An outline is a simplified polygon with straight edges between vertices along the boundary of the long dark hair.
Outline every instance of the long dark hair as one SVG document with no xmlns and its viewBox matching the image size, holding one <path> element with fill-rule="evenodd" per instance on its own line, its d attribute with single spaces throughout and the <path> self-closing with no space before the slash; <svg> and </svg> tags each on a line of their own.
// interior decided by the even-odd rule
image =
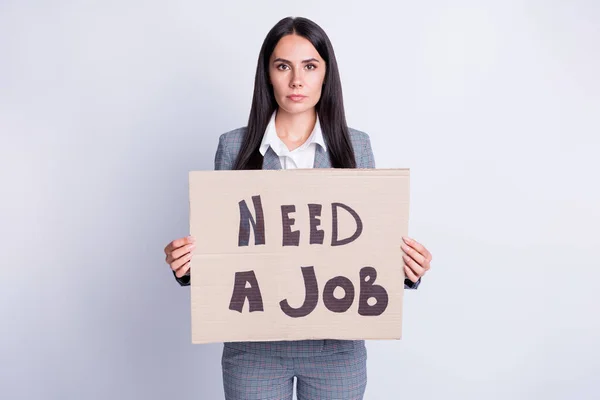
<svg viewBox="0 0 600 400">
<path fill-rule="evenodd" d="M 281 20 L 269 31 L 263 43 L 259 54 L 255 78 L 253 99 L 246 132 L 237 158 L 233 168 L 237 170 L 246 169 L 262 169 L 263 157 L 259 150 L 265 130 L 273 113 L 278 108 L 269 77 L 269 60 L 279 40 L 286 35 L 295 34 L 309 40 L 326 63 L 326 73 L 320 99 L 315 107 L 319 118 L 325 142 L 327 146 L 332 168 L 356 168 L 356 161 L 345 117 L 341 82 L 333 47 L 328 37 L 322 28 L 312 21 L 301 17 L 293 18 L 289 17 Z"/>
</svg>

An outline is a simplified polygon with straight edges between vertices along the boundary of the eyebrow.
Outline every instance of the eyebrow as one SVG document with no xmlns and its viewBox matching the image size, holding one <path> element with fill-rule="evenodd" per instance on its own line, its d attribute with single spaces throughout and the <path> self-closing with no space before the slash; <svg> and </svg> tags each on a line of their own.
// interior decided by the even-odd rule
<svg viewBox="0 0 600 400">
<path fill-rule="evenodd" d="M 285 59 L 279 58 L 277 58 L 273 61 L 276 62 L 283 62 L 287 63 L 292 64 L 291 61 Z M 310 59 L 303 60 L 302 63 L 316 62 L 319 63 L 319 60 L 318 60 L 314 58 L 310 58 Z"/>
</svg>

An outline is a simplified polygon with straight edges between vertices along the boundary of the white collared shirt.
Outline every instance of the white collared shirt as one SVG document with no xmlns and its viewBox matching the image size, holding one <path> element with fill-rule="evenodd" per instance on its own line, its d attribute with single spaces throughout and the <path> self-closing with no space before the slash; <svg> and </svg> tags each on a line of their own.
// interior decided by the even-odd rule
<svg viewBox="0 0 600 400">
<path fill-rule="evenodd" d="M 264 156 L 270 146 L 279 158 L 282 169 L 290 169 L 313 168 L 315 158 L 316 148 L 319 144 L 325 151 L 327 151 L 318 116 L 313 130 L 307 140 L 300 146 L 292 151 L 290 151 L 277 134 L 275 124 L 276 110 L 272 115 L 269 123 L 265 131 L 259 151 Z"/>
</svg>

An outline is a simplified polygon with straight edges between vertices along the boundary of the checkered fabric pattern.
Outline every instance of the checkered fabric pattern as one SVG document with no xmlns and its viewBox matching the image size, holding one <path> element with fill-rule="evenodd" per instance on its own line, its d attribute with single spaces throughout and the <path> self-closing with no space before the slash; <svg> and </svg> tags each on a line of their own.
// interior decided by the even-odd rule
<svg viewBox="0 0 600 400">
<path fill-rule="evenodd" d="M 233 168 L 233 165 L 241 146 L 242 141 L 246 132 L 246 128 L 241 128 L 222 134 L 219 139 L 219 143 L 214 162 L 216 170 L 229 170 Z M 375 163 L 369 136 L 365 133 L 351 128 L 349 128 L 350 138 L 355 154 L 357 164 L 357 168 L 375 168 Z M 263 161 L 263 169 L 281 169 L 281 165 L 279 159 L 272 149 L 269 147 Z M 331 164 L 326 152 L 318 145 L 316 153 L 314 168 L 330 168 Z"/>
<path fill-rule="evenodd" d="M 228 347 L 224 348 L 222 359 L 222 368 L 225 396 L 226 400 L 292 400 L 294 376 L 297 380 L 297 400 L 327 400 L 331 399 L 342 400 L 363 399 L 367 381 L 366 361 L 367 355 L 364 342 L 354 342 L 353 346 L 346 351 L 338 352 L 328 355 L 319 355 L 311 357 L 280 357 L 269 354 L 256 354 Z"/>
</svg>

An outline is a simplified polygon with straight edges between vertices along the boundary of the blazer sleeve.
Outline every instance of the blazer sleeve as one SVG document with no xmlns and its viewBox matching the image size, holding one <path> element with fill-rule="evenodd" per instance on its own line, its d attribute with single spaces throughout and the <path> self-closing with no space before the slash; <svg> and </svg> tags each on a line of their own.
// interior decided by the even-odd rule
<svg viewBox="0 0 600 400">
<path fill-rule="evenodd" d="M 366 133 L 363 140 L 363 150 L 360 158 L 359 167 L 376 169 L 374 155 L 372 149 L 370 138 Z M 405 277 L 404 284 L 404 289 L 417 289 L 421 282 L 421 278 L 415 282 L 413 282 L 409 279 Z"/>
<path fill-rule="evenodd" d="M 214 170 L 229 170 L 233 168 L 233 163 L 232 158 L 228 151 L 226 138 L 225 134 L 220 136 L 218 145 L 214 161 Z M 174 276 L 177 282 L 182 286 L 189 286 L 191 278 L 189 269 L 186 274 L 180 278 L 175 276 L 175 271 L 173 271 Z"/>
</svg>

